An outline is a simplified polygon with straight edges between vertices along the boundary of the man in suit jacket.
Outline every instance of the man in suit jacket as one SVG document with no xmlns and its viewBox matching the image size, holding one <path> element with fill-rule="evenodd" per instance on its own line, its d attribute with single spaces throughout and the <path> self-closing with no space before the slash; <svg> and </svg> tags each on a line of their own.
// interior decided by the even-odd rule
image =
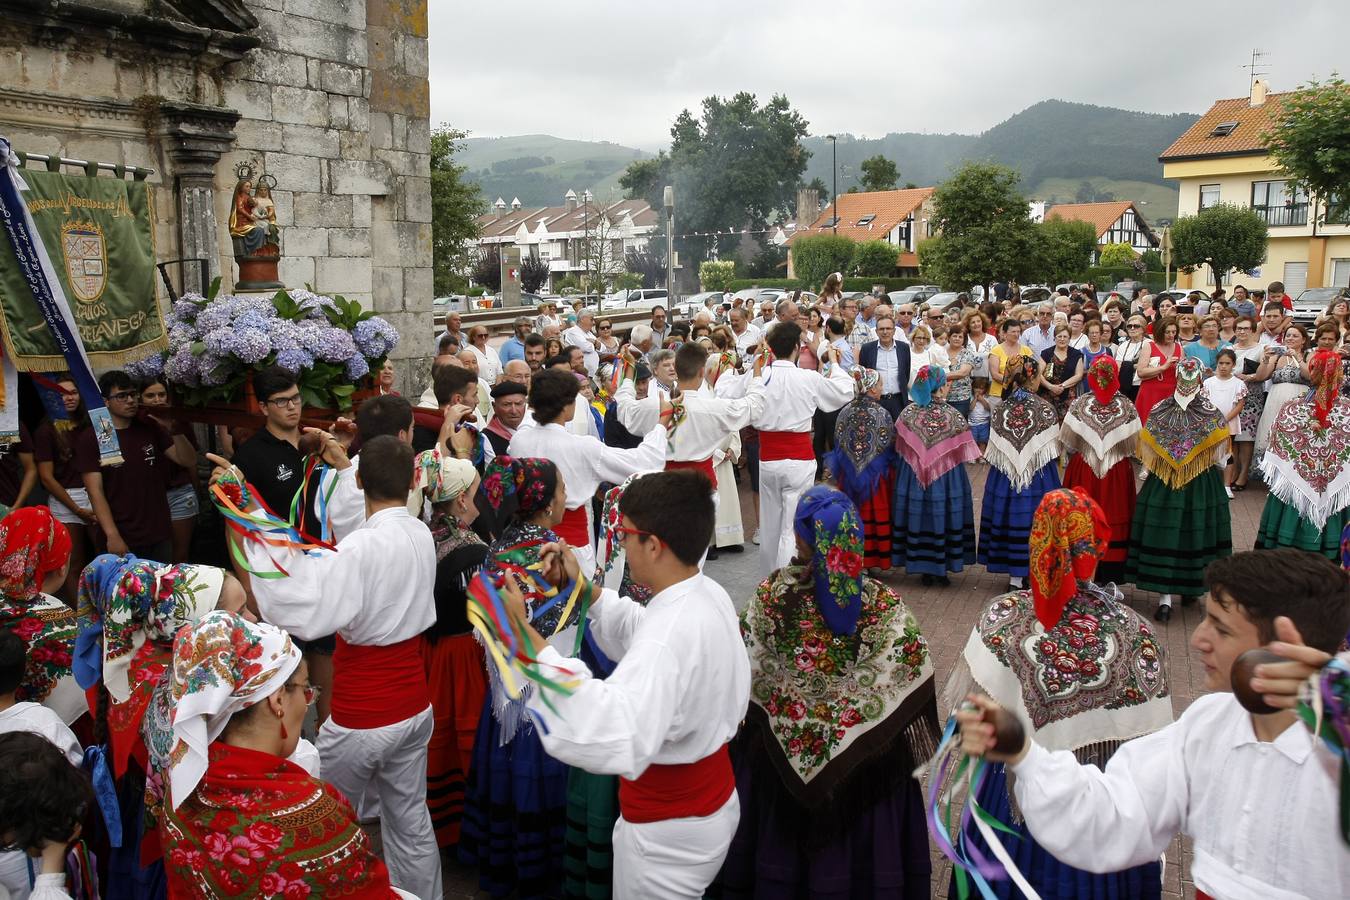
<svg viewBox="0 0 1350 900">
<path fill-rule="evenodd" d="M 882 387 L 881 405 L 896 419 L 908 400 L 907 390 L 910 376 L 911 359 L 909 345 L 895 339 L 896 331 L 895 321 L 891 316 L 882 315 L 877 318 L 875 329 L 878 339 L 864 344 L 859 349 L 858 361 L 860 366 L 876 370 L 881 375 Z"/>
</svg>

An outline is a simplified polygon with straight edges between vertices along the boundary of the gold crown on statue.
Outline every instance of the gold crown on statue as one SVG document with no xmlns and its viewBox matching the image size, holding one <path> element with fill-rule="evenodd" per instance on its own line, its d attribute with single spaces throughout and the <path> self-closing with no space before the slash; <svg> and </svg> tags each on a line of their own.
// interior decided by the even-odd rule
<svg viewBox="0 0 1350 900">
<path fill-rule="evenodd" d="M 275 189 L 278 180 L 272 175 L 264 173 L 256 179 L 258 185 L 260 186 L 265 185 L 269 191 Z"/>
<path fill-rule="evenodd" d="M 234 170 L 239 181 L 252 180 L 255 170 L 253 163 L 249 161 L 244 161 L 236 164 Z"/>
</svg>

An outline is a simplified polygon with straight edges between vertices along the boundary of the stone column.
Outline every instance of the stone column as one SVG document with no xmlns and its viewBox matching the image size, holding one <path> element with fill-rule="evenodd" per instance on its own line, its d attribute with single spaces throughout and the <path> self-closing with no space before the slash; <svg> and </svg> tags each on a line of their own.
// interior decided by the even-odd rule
<svg viewBox="0 0 1350 900">
<path fill-rule="evenodd" d="M 231 109 L 180 102 L 164 101 L 160 105 L 161 129 L 165 149 L 172 166 L 171 174 L 177 202 L 181 257 L 185 259 L 208 259 L 206 279 L 208 283 L 222 272 L 217 239 L 218 231 L 214 201 L 217 162 L 235 143 L 234 127 L 241 114 Z M 181 263 L 180 286 L 183 291 L 196 291 L 201 287 L 197 267 L 189 263 Z"/>
</svg>

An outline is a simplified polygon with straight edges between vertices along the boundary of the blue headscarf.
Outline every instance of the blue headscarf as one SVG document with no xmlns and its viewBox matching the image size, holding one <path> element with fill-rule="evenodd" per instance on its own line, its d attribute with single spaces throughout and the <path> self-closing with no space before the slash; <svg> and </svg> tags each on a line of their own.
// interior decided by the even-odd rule
<svg viewBox="0 0 1350 900">
<path fill-rule="evenodd" d="M 118 556 L 106 553 L 98 556 L 86 566 L 80 578 L 77 610 L 81 619 L 81 628 L 77 636 L 72 663 L 74 677 L 81 688 L 87 689 L 101 682 L 103 671 L 103 619 L 115 585 L 137 559 L 133 554 Z"/>
<path fill-rule="evenodd" d="M 942 388 L 947 382 L 946 372 L 939 366 L 930 364 L 922 367 L 917 374 L 915 382 L 909 389 L 909 399 L 917 405 L 926 407 L 931 404 L 934 393 Z"/>
<path fill-rule="evenodd" d="M 856 508 L 846 495 L 830 486 L 819 483 L 803 493 L 794 518 L 794 532 L 812 548 L 812 565 L 816 603 L 827 626 L 836 634 L 854 634 L 861 610 L 862 598 L 863 530 Z"/>
</svg>

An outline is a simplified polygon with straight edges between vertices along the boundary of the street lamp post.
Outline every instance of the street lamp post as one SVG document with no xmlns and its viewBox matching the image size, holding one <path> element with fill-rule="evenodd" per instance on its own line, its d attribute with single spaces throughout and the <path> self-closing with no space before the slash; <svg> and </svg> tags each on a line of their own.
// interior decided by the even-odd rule
<svg viewBox="0 0 1350 900">
<path fill-rule="evenodd" d="M 666 239 L 667 259 L 666 266 L 667 282 L 666 287 L 670 303 L 676 299 L 673 277 L 674 259 L 673 242 L 675 205 L 673 187 L 667 184 L 663 191 L 663 204 L 666 214 Z"/>
<path fill-rule="evenodd" d="M 832 177 L 833 181 L 832 192 L 832 232 L 837 235 L 838 214 L 837 213 L 837 179 L 838 174 L 837 159 L 837 136 L 832 134 L 826 136 L 832 145 Z"/>
<path fill-rule="evenodd" d="M 583 210 L 583 237 L 585 253 L 585 259 L 582 290 L 583 297 L 589 289 L 590 261 L 589 206 L 592 196 L 591 190 L 585 189 L 582 196 Z"/>
</svg>

